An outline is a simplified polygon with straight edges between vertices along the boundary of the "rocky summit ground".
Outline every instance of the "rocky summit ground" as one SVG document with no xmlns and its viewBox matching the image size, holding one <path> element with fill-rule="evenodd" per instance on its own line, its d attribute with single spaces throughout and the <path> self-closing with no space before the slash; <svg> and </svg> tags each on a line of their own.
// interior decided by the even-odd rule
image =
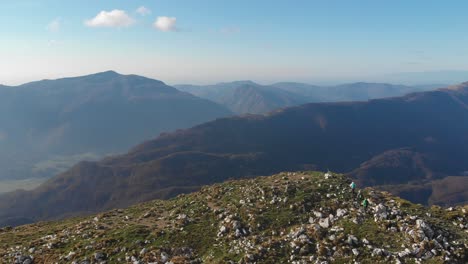
<svg viewBox="0 0 468 264">
<path fill-rule="evenodd" d="M 424 207 L 373 189 L 362 190 L 363 195 L 369 199 L 370 206 L 365 210 L 349 191 L 349 179 L 341 175 L 334 175 L 315 172 L 283 173 L 274 176 L 227 182 L 203 188 L 198 192 L 165 201 L 158 200 L 123 209 L 118 209 L 93 216 L 0 229 L 0 263 L 72 263 L 79 264 L 102 263 L 323 263 L 468 263 L 468 227 L 467 216 L 468 206 L 451 208 Z"/>
</svg>

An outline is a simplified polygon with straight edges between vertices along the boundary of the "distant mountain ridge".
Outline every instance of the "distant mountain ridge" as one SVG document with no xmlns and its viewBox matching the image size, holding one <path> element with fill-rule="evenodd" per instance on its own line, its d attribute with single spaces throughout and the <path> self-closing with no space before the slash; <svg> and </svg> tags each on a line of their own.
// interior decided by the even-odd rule
<svg viewBox="0 0 468 264">
<path fill-rule="evenodd" d="M 109 71 L 86 76 L 40 81 L 29 83 L 15 87 L 0 86 L 0 178 L 19 178 L 55 174 L 54 170 L 40 172 L 35 171 L 34 164 L 58 157 L 69 157 L 89 153 L 99 155 L 120 152 L 137 143 L 154 137 L 161 133 L 188 127 L 217 118 L 232 115 L 229 110 L 213 102 L 184 93 L 159 81 L 136 75 L 122 75 L 112 71 Z"/>
<path fill-rule="evenodd" d="M 278 88 L 297 93 L 305 96 L 306 100 L 310 102 L 327 102 L 350 101 L 366 101 L 372 99 L 388 97 L 401 96 L 408 93 L 421 90 L 417 88 L 401 85 L 388 84 L 382 83 L 371 83 L 359 82 L 357 83 L 352 83 L 326 87 L 322 87 L 298 83 L 279 83 L 272 85 Z"/>
<path fill-rule="evenodd" d="M 251 81 L 235 81 L 237 82 L 221 83 L 215 85 L 203 86 L 181 85 L 175 86 L 177 89 L 191 93 L 197 96 L 211 100 L 225 106 L 235 113 L 242 114 L 263 114 L 280 108 L 302 104 L 308 102 L 299 95 L 280 89 L 273 87 L 260 85 Z"/>
<path fill-rule="evenodd" d="M 346 173 L 357 179 L 359 185 L 397 186 L 403 184 L 415 184 L 419 186 L 438 182 L 424 191 L 406 197 L 425 203 L 455 204 L 468 201 L 468 193 L 465 189 L 450 197 L 440 191 L 450 181 L 456 181 L 458 185 L 468 180 L 464 173 L 468 170 L 466 159 L 468 155 L 468 83 L 454 89 L 444 89 L 428 92 L 414 93 L 401 97 L 371 100 L 366 102 L 314 103 L 273 112 L 267 115 L 253 115 L 220 119 L 188 129 L 166 134 L 137 146 L 124 155 L 107 158 L 99 162 L 83 162 L 32 191 L 12 193 L 0 196 L 0 218 L 3 224 L 34 221 L 121 207 L 156 198 L 168 198 L 180 193 L 195 190 L 203 185 L 235 178 L 251 177 L 285 171 L 310 169 L 331 170 Z M 458 176 L 462 178 L 450 178 L 446 176 Z"/>
<path fill-rule="evenodd" d="M 362 82 L 345 84 L 334 86 L 319 86 L 302 83 L 290 82 L 283 82 L 270 85 L 261 85 L 251 81 L 234 81 L 236 82 L 221 83 L 213 85 L 200 86 L 190 85 L 174 85 L 177 89 L 188 92 L 200 97 L 205 98 L 226 106 L 234 112 L 240 114 L 263 114 L 281 108 L 299 105 L 312 102 L 364 101 L 372 99 L 388 97 L 401 96 L 408 93 L 433 89 L 435 86 L 410 86 L 381 83 L 368 83 Z"/>
</svg>

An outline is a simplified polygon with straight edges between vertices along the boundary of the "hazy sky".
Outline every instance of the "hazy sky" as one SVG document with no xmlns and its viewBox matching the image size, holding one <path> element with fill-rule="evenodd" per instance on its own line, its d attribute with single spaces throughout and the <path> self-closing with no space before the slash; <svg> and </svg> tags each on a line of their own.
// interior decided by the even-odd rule
<svg viewBox="0 0 468 264">
<path fill-rule="evenodd" d="M 135 73 L 159 79 L 169 83 L 207 83 L 243 79 L 250 79 L 262 82 L 289 81 L 317 82 L 330 80 L 371 79 L 377 76 L 402 72 L 457 70 L 468 70 L 468 1 L 396 1 L 364 1 L 264 0 L 88 0 L 72 1 L 54 0 L 0 0 L 0 83 L 16 84 L 33 80 L 85 74 L 112 69 L 122 73 Z"/>
</svg>

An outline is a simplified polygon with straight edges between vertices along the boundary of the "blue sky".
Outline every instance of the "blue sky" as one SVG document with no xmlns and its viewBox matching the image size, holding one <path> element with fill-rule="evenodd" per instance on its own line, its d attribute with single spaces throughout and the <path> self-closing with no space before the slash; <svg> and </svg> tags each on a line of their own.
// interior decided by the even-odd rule
<svg viewBox="0 0 468 264">
<path fill-rule="evenodd" d="M 280 81 L 335 82 L 354 80 L 375 80 L 403 72 L 422 72 L 460 70 L 468 70 L 468 1 L 317 1 L 311 0 L 271 1 L 167 0 L 94 0 L 71 1 L 47 0 L 1 0 L 0 5 L 0 83 L 16 84 L 39 79 L 87 74 L 111 69 L 124 73 L 135 73 L 159 79 L 169 83 L 211 83 L 230 80 L 249 79 L 265 83 Z"/>
</svg>

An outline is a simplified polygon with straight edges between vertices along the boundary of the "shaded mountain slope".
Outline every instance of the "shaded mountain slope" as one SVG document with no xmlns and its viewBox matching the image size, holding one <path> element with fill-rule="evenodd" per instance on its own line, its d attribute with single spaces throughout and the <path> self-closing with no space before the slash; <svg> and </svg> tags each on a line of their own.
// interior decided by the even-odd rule
<svg viewBox="0 0 468 264">
<path fill-rule="evenodd" d="M 288 173 L 237 181 L 203 187 L 199 192 L 179 196 L 168 201 L 157 200 L 123 209 L 114 210 L 89 217 L 70 219 L 58 222 L 47 222 L 13 228 L 0 229 L 0 262 L 10 263 L 34 260 L 35 264 L 46 263 L 253 263 L 321 263 L 325 261 L 336 263 L 394 263 L 398 262 L 407 263 L 422 261 L 429 263 L 465 263 L 468 259 L 467 206 L 444 209 L 437 207 L 427 208 L 370 188 L 361 191 L 369 201 L 369 207 L 365 210 L 349 191 L 350 180 L 342 175 L 334 175 L 315 172 Z"/>
<path fill-rule="evenodd" d="M 195 97 L 187 93 L 183 93 L 159 81 L 135 75 L 122 75 L 111 71 L 86 76 L 53 80 L 47 80 L 25 84 L 17 87 L 0 87 L 0 178 L 8 177 L 12 178 L 40 176 L 42 172 L 34 169 L 35 164 L 63 156 L 68 157 L 88 153 L 99 155 L 124 151 L 133 145 L 162 133 L 181 128 L 185 128 L 220 117 L 230 115 L 229 110 L 208 100 Z M 44 170 L 44 174 L 54 173 L 53 167 L 51 171 Z"/>
<path fill-rule="evenodd" d="M 468 83 L 459 88 L 412 94 L 397 98 L 381 99 L 355 103 L 326 103 L 310 104 L 274 112 L 266 116 L 251 116 L 220 119 L 188 129 L 162 135 L 158 138 L 141 144 L 124 155 L 108 158 L 98 162 L 81 163 L 65 173 L 57 176 L 33 191 L 17 193 L 0 196 L 0 220 L 12 222 L 19 216 L 28 218 L 32 221 L 52 218 L 79 212 L 89 212 L 124 206 L 137 202 L 155 198 L 167 198 L 183 190 L 179 187 L 196 188 L 202 185 L 227 179 L 269 174 L 287 170 L 318 169 L 324 170 L 329 169 L 350 174 L 369 184 L 403 184 L 417 181 L 422 184 L 451 175 L 459 175 L 468 170 L 466 159 L 468 155 L 468 110 L 465 105 L 468 101 Z M 406 176 L 391 179 L 392 173 L 387 174 L 378 167 L 387 163 L 393 166 L 392 172 Z"/>
</svg>

